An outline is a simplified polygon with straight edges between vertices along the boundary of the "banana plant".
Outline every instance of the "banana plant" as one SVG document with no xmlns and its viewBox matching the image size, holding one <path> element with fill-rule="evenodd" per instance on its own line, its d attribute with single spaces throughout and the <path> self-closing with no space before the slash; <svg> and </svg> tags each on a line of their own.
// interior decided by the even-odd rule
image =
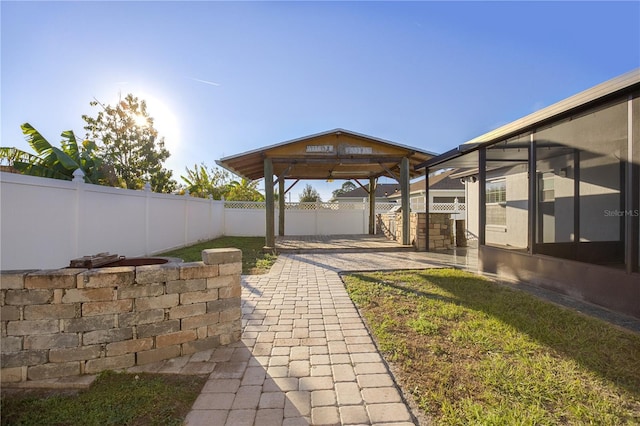
<svg viewBox="0 0 640 426">
<path fill-rule="evenodd" d="M 66 180 L 73 180 L 73 173 L 76 169 L 80 169 L 84 172 L 86 182 L 97 184 L 104 183 L 105 177 L 103 162 L 96 154 L 97 147 L 94 142 L 85 139 L 80 146 L 72 130 L 61 132 L 62 139 L 60 148 L 53 146 L 32 126 L 28 123 L 24 123 L 21 127 L 22 131 L 35 154 L 24 151 L 14 147 L 0 147 L 0 161 L 5 161 L 15 169 L 24 174 Z"/>
<path fill-rule="evenodd" d="M 264 201 L 264 196 L 258 191 L 257 187 L 259 182 L 256 180 L 252 181 L 242 177 L 240 181 L 235 180 L 230 182 L 228 186 L 228 191 L 226 197 L 227 200 L 232 201 L 257 201 L 259 202 Z"/>
</svg>

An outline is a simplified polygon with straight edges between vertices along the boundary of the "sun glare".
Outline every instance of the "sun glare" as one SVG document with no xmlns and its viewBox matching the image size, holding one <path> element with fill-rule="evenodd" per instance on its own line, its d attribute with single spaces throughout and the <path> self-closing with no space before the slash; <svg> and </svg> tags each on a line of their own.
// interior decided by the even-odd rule
<svg viewBox="0 0 640 426">
<path fill-rule="evenodd" d="M 137 126 L 142 127 L 148 125 L 147 120 L 144 116 L 140 115 L 135 115 L 133 118 Z"/>
<path fill-rule="evenodd" d="M 136 85 L 130 84 L 126 82 L 121 82 L 117 84 L 120 99 L 124 93 L 131 93 L 140 100 L 144 100 L 146 103 L 148 116 L 153 119 L 153 126 L 158 132 L 157 136 L 164 138 L 164 147 L 169 151 L 171 155 L 165 164 L 167 168 L 175 171 L 181 168 L 180 161 L 182 154 L 182 147 L 180 125 L 177 115 L 175 114 L 176 108 L 172 106 L 170 98 L 164 98 L 152 95 L 149 90 L 145 90 Z M 146 118 L 139 116 L 133 117 L 137 126 L 144 126 L 148 124 Z M 114 103 L 119 101 L 110 101 Z"/>
<path fill-rule="evenodd" d="M 180 147 L 180 130 L 178 121 L 176 116 L 165 102 L 147 93 L 138 93 L 137 96 L 142 100 L 146 101 L 148 115 L 153 119 L 153 124 L 158 132 L 158 137 L 165 137 L 165 147 L 174 155 L 178 154 Z M 138 122 L 137 117 L 135 122 Z"/>
</svg>

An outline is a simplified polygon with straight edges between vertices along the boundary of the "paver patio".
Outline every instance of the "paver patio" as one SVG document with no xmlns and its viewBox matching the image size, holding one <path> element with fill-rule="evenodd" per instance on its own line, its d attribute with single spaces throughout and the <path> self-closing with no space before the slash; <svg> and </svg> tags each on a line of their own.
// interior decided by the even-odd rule
<svg viewBox="0 0 640 426">
<path fill-rule="evenodd" d="M 407 253 L 379 253 L 312 254 L 282 254 L 268 275 L 243 276 L 243 340 L 229 347 L 214 350 L 205 364 L 215 363 L 209 379 L 186 419 L 186 425 L 292 425 L 377 424 L 412 425 L 415 421 L 349 296 L 338 274 L 340 270 L 396 269 L 412 267 L 419 268 L 434 266 L 422 256 L 407 260 Z"/>
</svg>

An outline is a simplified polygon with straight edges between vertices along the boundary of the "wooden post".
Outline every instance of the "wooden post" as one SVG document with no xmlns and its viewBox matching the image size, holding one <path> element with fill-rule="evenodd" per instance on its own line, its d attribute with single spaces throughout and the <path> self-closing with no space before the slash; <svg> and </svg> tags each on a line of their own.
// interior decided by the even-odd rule
<svg viewBox="0 0 640 426">
<path fill-rule="evenodd" d="M 401 191 L 402 219 L 402 231 L 403 235 L 402 242 L 403 245 L 410 245 L 410 213 L 409 166 L 409 158 L 403 157 L 401 163 L 400 183 Z"/>
<path fill-rule="evenodd" d="M 375 177 L 370 177 L 369 182 L 369 228 L 368 230 L 370 235 L 374 235 L 376 228 L 375 220 L 376 214 L 375 216 L 376 198 L 376 189 L 377 183 Z"/>
<path fill-rule="evenodd" d="M 265 245 L 264 249 L 269 250 L 273 250 L 275 246 L 274 211 L 274 194 L 273 185 L 274 187 L 273 178 L 273 164 L 271 158 L 265 158 L 264 163 L 265 198 L 266 198 L 265 208 L 266 212 L 266 228 Z"/>
<path fill-rule="evenodd" d="M 278 193 L 279 195 L 279 235 L 284 237 L 285 233 L 285 182 L 284 175 L 279 177 L 278 183 L 279 187 Z"/>
</svg>

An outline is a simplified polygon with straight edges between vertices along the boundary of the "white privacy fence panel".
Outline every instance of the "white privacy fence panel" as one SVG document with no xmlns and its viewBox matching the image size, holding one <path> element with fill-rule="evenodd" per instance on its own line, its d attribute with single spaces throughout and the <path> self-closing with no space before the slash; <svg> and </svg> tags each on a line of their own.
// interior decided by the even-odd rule
<svg viewBox="0 0 640 426">
<path fill-rule="evenodd" d="M 231 236 L 265 236 L 266 232 L 265 202 L 232 202 L 224 201 L 225 208 L 223 213 L 224 221 L 224 234 Z"/>
<path fill-rule="evenodd" d="M 149 191 L 136 191 L 51 179 L 0 172 L 0 270 L 66 267 L 72 258 L 106 251 L 125 256 L 136 256 L 149 255 L 173 248 L 224 235 L 224 207 L 222 202 L 168 194 L 156 194 Z"/>
<path fill-rule="evenodd" d="M 72 258 L 106 251 L 129 257 L 149 255 L 224 235 L 235 236 L 265 236 L 265 202 L 216 201 L 192 197 L 129 190 L 0 172 L 0 269 L 57 268 L 67 266 Z M 361 202 L 317 203 L 285 203 L 285 235 L 307 235 L 364 234 L 368 233 L 369 205 L 367 199 Z M 464 203 L 431 204 L 430 211 L 453 214 L 452 218 L 463 219 L 466 212 Z M 385 214 L 398 207 L 399 203 L 375 203 L 376 214 Z M 278 206 L 276 202 L 274 228 L 279 234 Z M 415 203 L 411 205 L 412 211 L 424 211 L 424 204 Z"/>
<path fill-rule="evenodd" d="M 66 206 L 70 209 L 77 208 L 80 212 L 79 218 L 75 223 L 78 234 L 77 256 L 67 254 L 57 266 L 68 266 L 70 258 L 102 252 L 109 252 L 127 256 L 146 254 L 145 247 L 145 197 L 143 191 L 129 191 L 96 185 L 78 184 L 73 183 L 77 197 L 72 205 Z M 65 218 L 56 218 L 61 221 Z"/>
<path fill-rule="evenodd" d="M 67 182 L 16 175 L 0 172 L 0 268 L 4 270 L 8 269 L 43 268 L 64 266 L 65 254 L 76 252 L 77 237 L 78 231 L 76 226 L 78 211 L 75 207 L 77 198 L 75 186 L 72 182 Z"/>
</svg>

